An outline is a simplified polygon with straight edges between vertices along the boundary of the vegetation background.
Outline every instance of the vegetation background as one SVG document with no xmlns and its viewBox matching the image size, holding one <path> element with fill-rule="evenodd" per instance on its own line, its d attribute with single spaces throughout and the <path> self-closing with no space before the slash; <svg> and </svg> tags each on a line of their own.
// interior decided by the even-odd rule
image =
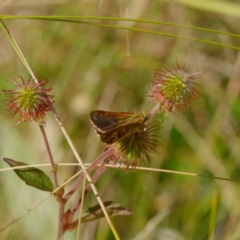
<svg viewBox="0 0 240 240">
<path fill-rule="evenodd" d="M 239 146 L 240 100 L 239 96 L 240 84 L 240 56 L 237 50 L 192 41 L 146 33 L 81 24 L 26 19 L 4 20 L 30 65 L 40 79 L 49 79 L 49 86 L 54 84 L 55 98 L 55 106 L 82 159 L 86 162 L 92 162 L 102 151 L 101 143 L 89 121 L 89 111 L 99 109 L 113 111 L 121 111 L 150 110 L 154 105 L 148 102 L 145 92 L 149 92 L 153 72 L 167 65 L 184 64 L 190 73 L 198 71 L 201 97 L 192 107 L 183 113 L 169 114 L 163 118 L 162 128 L 159 132 L 163 144 L 159 155 L 153 156 L 151 163 L 144 166 L 160 169 L 174 170 L 227 178 L 234 180 L 233 182 L 202 177 L 145 171 L 106 170 L 97 183 L 97 187 L 103 199 L 118 203 L 134 212 L 135 216 L 120 216 L 112 218 L 121 238 L 135 240 L 146 239 L 192 239 L 196 240 L 211 239 L 240 239 L 240 150 Z M 0 5 L 1 15 L 46 15 L 123 17 L 167 22 L 195 26 L 237 34 L 240 32 L 240 1 L 190 1 L 184 0 L 168 1 L 130 0 L 34 1 L 26 0 L 13 1 L 1 0 Z M 12 119 L 2 103 L 0 107 L 0 155 L 31 164 L 48 163 L 48 158 L 39 129 L 35 123 L 24 123 L 16 126 L 17 119 Z M 5 171 L 0 174 L 0 210 L 1 227 L 20 215 L 44 197 L 47 193 L 27 186 L 19 179 L 13 171 Z M 0 239 L 10 240 L 55 239 L 57 230 L 57 204 L 53 198 L 45 202 L 18 222 L 0 234 Z M 97 22 L 129 27 L 134 27 L 212 41 L 239 47 L 239 39 L 220 34 L 164 25 L 107 20 L 98 20 Z M 0 30 L 0 71 L 1 75 L 0 88 L 5 89 L 13 88 L 12 83 L 6 82 L 9 78 L 19 76 L 30 77 L 3 31 Z M 48 114 L 46 130 L 50 141 L 55 161 L 59 163 L 72 163 L 76 161 L 53 116 Z M 82 225 L 82 239 L 114 239 L 105 219 Z M 60 181 L 64 181 L 80 168 L 65 166 L 59 167 Z M 97 203 L 94 195 L 88 194 L 84 204 L 84 210 Z M 66 234 L 64 239 L 76 239 L 76 231 Z M 81 196 L 76 194 L 75 198 L 69 204 L 68 208 Z M 42 168 L 45 172 L 51 175 L 50 168 Z M 0 168 L 8 167 L 0 160 Z M 0 96 L 0 102 L 4 99 L 3 92 Z M 160 113 L 157 120 L 163 117 Z"/>
</svg>

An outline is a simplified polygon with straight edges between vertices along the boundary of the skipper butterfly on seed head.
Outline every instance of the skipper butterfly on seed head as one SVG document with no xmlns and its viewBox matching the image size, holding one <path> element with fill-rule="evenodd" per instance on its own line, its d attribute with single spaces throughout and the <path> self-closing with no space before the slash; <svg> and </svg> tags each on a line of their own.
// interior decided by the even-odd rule
<svg viewBox="0 0 240 240">
<path fill-rule="evenodd" d="M 141 134 L 147 130 L 148 119 L 149 120 L 151 116 L 150 112 L 146 111 L 133 113 L 131 112 L 112 112 L 99 110 L 95 110 L 90 113 L 90 120 L 95 129 L 100 136 L 102 142 L 107 145 L 115 143 L 123 140 L 130 137 L 137 136 Z"/>
</svg>

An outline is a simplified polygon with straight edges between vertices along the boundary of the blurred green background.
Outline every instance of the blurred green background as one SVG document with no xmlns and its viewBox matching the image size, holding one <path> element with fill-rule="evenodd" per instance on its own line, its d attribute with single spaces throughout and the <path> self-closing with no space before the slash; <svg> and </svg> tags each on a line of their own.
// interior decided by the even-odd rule
<svg viewBox="0 0 240 240">
<path fill-rule="evenodd" d="M 49 79 L 49 86 L 54 85 L 55 99 L 55 106 L 68 132 L 84 162 L 92 162 L 102 151 L 101 143 L 89 121 L 89 111 L 99 109 L 113 111 L 121 111 L 150 110 L 154 105 L 149 102 L 145 93 L 150 91 L 150 83 L 153 79 L 151 74 L 157 69 L 162 69 L 165 64 L 176 65 L 176 60 L 181 65 L 185 64 L 188 72 L 199 72 L 199 80 L 201 96 L 192 107 L 183 113 L 170 114 L 163 119 L 162 128 L 159 132 L 163 146 L 159 150 L 161 155 L 155 155 L 148 167 L 190 172 L 233 179 L 237 182 L 231 182 L 191 176 L 142 171 L 107 170 L 101 177 L 96 185 L 103 200 L 111 200 L 133 211 L 136 215 L 113 217 L 112 219 L 122 239 L 146 240 L 189 239 L 199 240 L 208 239 L 240 239 L 240 183 L 240 149 L 239 145 L 240 101 L 239 97 L 240 83 L 240 57 L 238 51 L 212 45 L 151 34 L 79 24 L 36 20 L 5 20 L 6 24 L 30 65 L 40 79 Z M 240 19 L 236 11 L 240 9 L 240 1 L 197 1 L 198 6 L 190 5 L 196 1 L 171 1 L 126 0 L 112 1 L 108 0 L 88 1 L 7 1 L 1 0 L 0 5 L 1 15 L 73 15 L 123 17 L 161 21 L 190 25 L 239 34 L 240 30 Z M 34 123 L 24 123 L 16 126 L 17 119 L 12 117 L 1 103 L 0 148 L 1 156 L 7 157 L 30 164 L 48 163 L 48 158 L 38 126 Z M 22 214 L 44 197 L 47 193 L 26 186 L 11 170 L 0 173 L 0 217 L 1 227 Z M 0 234 L 0 239 L 25 239 L 56 239 L 58 207 L 53 197 L 28 214 L 18 222 Z M 177 27 L 118 21 L 100 21 L 96 22 L 112 24 L 118 26 L 133 27 L 219 42 L 225 44 L 240 46 L 239 39 L 214 33 L 210 33 Z M 0 30 L 0 57 L 1 89 L 13 89 L 13 84 L 5 80 L 20 75 L 29 79 L 29 75 L 3 31 Z M 55 161 L 59 163 L 71 163 L 76 161 L 52 114 L 48 114 L 46 129 Z M 96 239 L 114 239 L 105 219 L 82 225 L 82 240 Z M 62 183 L 80 168 L 63 166 L 59 168 L 59 179 Z M 89 193 L 84 204 L 84 210 L 97 203 L 93 195 Z M 65 234 L 64 239 L 76 239 L 76 231 Z M 66 207 L 72 207 L 80 195 L 79 191 Z M 40 168 L 51 176 L 51 168 Z M 0 161 L 0 168 L 6 168 L 6 164 Z M 4 97 L 2 92 L 0 99 L 3 103 Z"/>
</svg>

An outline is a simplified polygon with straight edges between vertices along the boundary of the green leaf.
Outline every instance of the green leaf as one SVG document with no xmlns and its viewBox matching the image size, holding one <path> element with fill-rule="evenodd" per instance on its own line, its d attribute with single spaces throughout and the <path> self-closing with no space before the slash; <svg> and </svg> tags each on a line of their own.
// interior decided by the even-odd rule
<svg viewBox="0 0 240 240">
<path fill-rule="evenodd" d="M 14 169 L 15 173 L 28 185 L 39 189 L 44 191 L 48 191 L 50 192 L 54 190 L 54 186 L 52 182 L 48 176 L 42 171 L 36 168 L 32 167 L 26 167 L 28 168 L 20 169 Z M 28 166 L 30 165 L 20 162 L 7 158 L 1 158 L 12 167 Z"/>
</svg>

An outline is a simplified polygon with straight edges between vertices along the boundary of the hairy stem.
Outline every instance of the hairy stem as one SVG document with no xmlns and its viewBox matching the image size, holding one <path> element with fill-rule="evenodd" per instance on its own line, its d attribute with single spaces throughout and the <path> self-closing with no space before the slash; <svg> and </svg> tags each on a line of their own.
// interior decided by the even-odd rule
<svg viewBox="0 0 240 240">
<path fill-rule="evenodd" d="M 55 188 L 59 187 L 58 186 L 58 183 L 56 171 L 56 166 L 54 162 L 52 154 L 49 143 L 47 137 L 44 127 L 41 125 L 39 125 L 44 141 L 46 147 L 50 162 L 51 163 L 53 176 Z"/>
<path fill-rule="evenodd" d="M 62 240 L 63 238 L 63 221 L 64 209 L 65 203 L 60 201 L 59 202 L 59 215 L 58 220 L 59 218 L 58 225 L 58 233 L 57 240 Z"/>
<path fill-rule="evenodd" d="M 57 176 L 56 166 L 53 159 L 52 153 L 50 147 L 45 130 L 43 126 L 39 125 L 41 131 L 46 147 L 49 158 L 52 168 L 53 177 L 54 181 L 55 189 L 58 187 L 58 183 Z M 63 222 L 64 208 L 65 204 L 61 199 L 63 191 L 59 191 L 56 196 L 56 200 L 57 199 L 59 204 L 58 223 L 58 231 L 57 240 L 62 240 L 63 236 Z"/>
</svg>

